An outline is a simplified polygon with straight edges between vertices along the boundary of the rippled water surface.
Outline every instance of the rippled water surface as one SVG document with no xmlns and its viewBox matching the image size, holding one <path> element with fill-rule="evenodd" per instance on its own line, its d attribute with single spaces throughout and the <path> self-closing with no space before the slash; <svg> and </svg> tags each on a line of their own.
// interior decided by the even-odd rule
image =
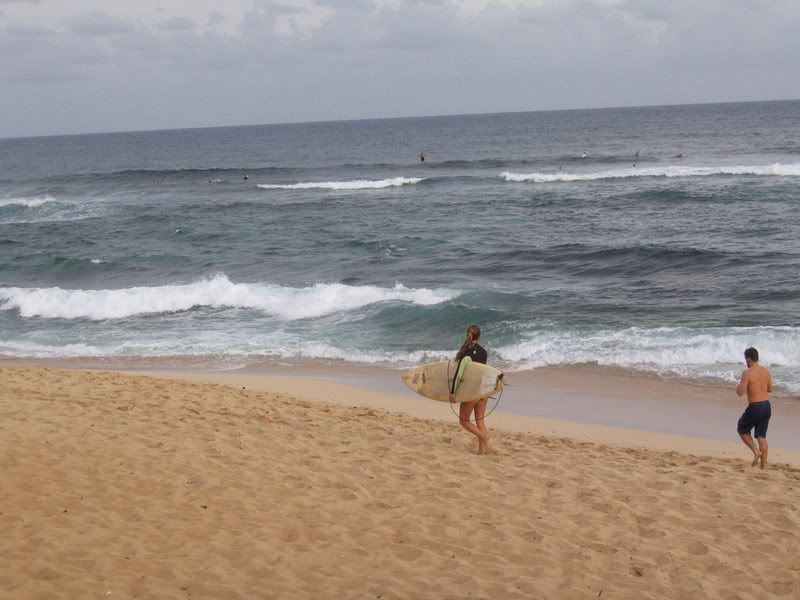
<svg viewBox="0 0 800 600">
<path fill-rule="evenodd" d="M 746 345 L 756 344 L 782 386 L 800 393 L 800 216 L 800 101 L 363 121 L 0 140 L 0 354 L 33 356 L 209 355 L 331 358 L 402 365 L 445 355 L 457 345 L 468 322 L 480 322 L 493 359 L 519 368 L 590 362 L 698 377 L 733 378 Z"/>
</svg>

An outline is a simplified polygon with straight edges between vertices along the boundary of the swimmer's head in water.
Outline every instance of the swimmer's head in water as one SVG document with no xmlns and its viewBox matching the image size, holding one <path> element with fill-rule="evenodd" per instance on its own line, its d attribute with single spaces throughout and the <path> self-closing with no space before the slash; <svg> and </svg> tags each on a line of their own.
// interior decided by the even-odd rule
<svg viewBox="0 0 800 600">
<path fill-rule="evenodd" d="M 759 362 L 759 355 L 757 349 L 753 347 L 750 347 L 745 350 L 744 355 L 746 359 L 750 359 L 753 362 Z"/>
</svg>

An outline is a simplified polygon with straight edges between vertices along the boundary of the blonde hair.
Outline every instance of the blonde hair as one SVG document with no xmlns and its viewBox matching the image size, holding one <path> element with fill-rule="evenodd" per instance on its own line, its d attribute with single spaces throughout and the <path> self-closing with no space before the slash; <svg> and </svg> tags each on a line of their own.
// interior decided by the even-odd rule
<svg viewBox="0 0 800 600">
<path fill-rule="evenodd" d="M 470 324 L 466 331 L 465 339 L 456 355 L 456 360 L 459 360 L 464 357 L 471 346 L 480 338 L 481 332 L 480 326 L 476 324 Z"/>
</svg>

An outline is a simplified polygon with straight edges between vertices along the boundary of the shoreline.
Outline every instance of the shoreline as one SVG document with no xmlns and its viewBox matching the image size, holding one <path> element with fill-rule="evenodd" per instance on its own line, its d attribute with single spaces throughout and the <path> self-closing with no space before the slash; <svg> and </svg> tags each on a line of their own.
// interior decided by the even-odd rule
<svg viewBox="0 0 800 600">
<path fill-rule="evenodd" d="M 567 367 L 545 367 L 532 370 L 509 372 L 507 381 L 512 384 L 504 391 L 497 408 L 499 413 L 657 433 L 692 437 L 740 444 L 735 426 L 746 405 L 746 400 L 735 395 L 735 385 L 719 381 L 666 377 L 650 372 L 593 365 L 575 365 Z M 212 375 L 289 377 L 297 380 L 312 379 L 349 384 L 357 388 L 402 396 L 407 404 L 420 398 L 403 385 L 400 379 L 401 369 L 387 366 L 315 359 L 247 362 L 238 357 L 171 357 L 151 357 L 48 359 L 0 357 L 0 364 L 124 372 Z M 781 391 L 771 394 L 773 413 L 768 436 L 771 446 L 800 452 L 800 397 Z M 426 403 L 437 402 L 421 399 Z"/>
<path fill-rule="evenodd" d="M 457 418 L 448 404 L 423 398 L 406 389 L 404 394 L 387 392 L 360 385 L 305 375 L 269 375 L 241 372 L 224 374 L 134 371 L 133 374 L 168 379 L 176 379 L 199 383 L 224 385 L 236 389 L 242 388 L 265 392 L 286 394 L 305 400 L 349 406 L 358 406 L 387 410 L 423 419 L 449 422 L 459 431 Z M 731 441 L 700 436 L 596 423 L 591 421 L 555 418 L 514 413 L 499 408 L 486 417 L 489 428 L 508 432 L 565 438 L 623 448 L 643 448 L 660 451 L 676 451 L 685 454 L 749 460 L 749 453 L 735 434 L 735 425 L 742 406 L 731 425 Z M 800 448 L 785 448 L 778 444 L 771 444 L 770 459 L 800 467 Z"/>
<path fill-rule="evenodd" d="M 643 448 L 659 451 L 676 451 L 686 454 L 747 460 L 749 453 L 736 434 L 735 425 L 746 404 L 745 400 L 736 397 L 732 387 L 711 382 L 665 379 L 656 375 L 593 367 L 549 368 L 510 374 L 511 386 L 506 389 L 494 411 L 487 416 L 487 426 L 501 431 L 558 437 L 625 448 Z M 422 419 L 448 422 L 459 432 L 457 417 L 449 405 L 424 398 L 408 390 L 400 381 L 399 370 L 378 368 L 370 365 L 345 365 L 308 361 L 291 365 L 267 363 L 233 368 L 180 368 L 168 364 L 159 369 L 143 368 L 141 364 L 78 366 L 74 361 L 21 361 L 20 366 L 76 371 L 103 372 L 134 375 L 282 394 L 310 401 L 387 410 Z M 768 436 L 771 460 L 800 467 L 800 440 L 794 434 L 800 427 L 800 404 L 790 396 L 777 395 L 772 398 L 774 413 Z M 0 359 L 0 365 L 10 365 L 10 361 Z"/>
</svg>

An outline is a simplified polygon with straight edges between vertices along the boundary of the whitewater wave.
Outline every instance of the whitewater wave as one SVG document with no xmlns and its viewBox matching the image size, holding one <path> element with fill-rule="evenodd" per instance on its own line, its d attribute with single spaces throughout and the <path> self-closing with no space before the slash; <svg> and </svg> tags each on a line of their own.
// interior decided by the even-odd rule
<svg viewBox="0 0 800 600">
<path fill-rule="evenodd" d="M 7 206 L 22 206 L 28 208 L 35 208 L 44 205 L 44 204 L 58 201 L 56 198 L 49 195 L 44 196 L 28 197 L 4 198 L 0 198 L 0 207 Z"/>
<path fill-rule="evenodd" d="M 113 354 L 106 349 L 83 343 L 70 343 L 62 345 L 50 344 L 38 344 L 33 342 L 14 340 L 0 340 L 0 355 L 23 357 L 46 358 L 104 357 Z"/>
<path fill-rule="evenodd" d="M 290 184 L 257 184 L 257 187 L 263 189 L 281 189 L 285 190 L 302 189 L 356 190 L 363 189 L 380 189 L 384 188 L 415 184 L 424 180 L 426 178 L 419 178 L 395 177 L 393 178 L 378 180 L 361 180 L 339 181 L 311 182 L 306 182 Z"/>
<path fill-rule="evenodd" d="M 276 342 L 263 345 L 259 356 L 275 359 L 313 359 L 341 361 L 368 364 L 390 365 L 403 368 L 418 364 L 446 359 L 452 357 L 454 351 L 450 350 L 387 351 L 381 350 L 368 350 L 338 347 L 324 342 L 308 342 L 298 341 L 297 343 L 283 344 Z"/>
<path fill-rule="evenodd" d="M 528 369 L 546 366 L 565 366 L 579 364 L 597 364 L 602 366 L 634 369 L 691 378 L 712 378 L 735 381 L 742 369 L 744 348 L 755 346 L 765 358 L 765 364 L 778 370 L 778 380 L 794 393 L 800 391 L 800 377 L 796 376 L 800 363 L 800 327 L 740 327 L 695 329 L 683 327 L 633 328 L 620 330 L 606 330 L 591 332 L 539 332 L 523 341 L 494 349 L 500 360 L 522 369 Z"/>
<path fill-rule="evenodd" d="M 188 284 L 151 287 L 135 287 L 123 289 L 71 290 L 56 287 L 46 288 L 0 288 L 0 310 L 18 309 L 21 317 L 101 320 L 126 318 L 139 315 L 183 312 L 197 307 L 220 308 L 240 308 L 257 310 L 284 320 L 293 320 L 319 317 L 334 313 L 350 311 L 381 302 L 403 302 L 426 306 L 442 303 L 458 296 L 458 292 L 446 289 L 407 288 L 399 283 L 391 288 L 372 286 L 353 286 L 337 283 L 319 283 L 305 288 L 296 288 L 260 283 L 233 283 L 224 274 Z"/>
<path fill-rule="evenodd" d="M 452 358 L 453 350 L 386 351 L 380 350 L 371 351 L 340 347 L 325 342 L 305 341 L 284 333 L 261 335 L 235 335 L 223 336 L 216 334 L 208 336 L 198 332 L 183 332 L 185 337 L 155 340 L 133 339 L 122 341 L 107 340 L 104 344 L 91 344 L 80 342 L 59 345 L 55 343 L 37 343 L 25 340 L 0 340 L 0 355 L 23 357 L 48 358 L 70 358 L 93 357 L 101 358 L 202 357 L 211 357 L 214 364 L 239 359 L 239 366 L 244 366 L 258 359 L 279 360 L 328 360 L 367 364 L 377 364 L 404 368 L 412 365 Z"/>
<path fill-rule="evenodd" d="M 763 363 L 771 369 L 777 386 L 800 395 L 800 327 L 745 327 L 694 329 L 683 327 L 662 327 L 593 331 L 530 331 L 523 340 L 512 344 L 489 347 L 492 363 L 503 368 L 523 370 L 549 366 L 566 367 L 583 364 L 594 364 L 606 367 L 621 368 L 691 379 L 713 379 L 735 382 L 743 368 L 742 354 L 745 347 L 755 345 L 761 353 Z M 204 329 L 186 329 L 180 324 L 180 333 L 104 329 L 103 341 L 88 331 L 62 345 L 53 340 L 36 342 L 26 339 L 0 340 L 0 353 L 13 356 L 70 357 L 88 356 L 107 357 L 211 356 L 218 362 L 240 357 L 245 363 L 262 358 L 277 360 L 312 359 L 383 365 L 398 368 L 444 359 L 453 356 L 453 348 L 392 349 L 340 339 L 335 342 L 308 338 L 306 334 L 291 332 L 279 327 L 271 331 L 253 331 L 247 328 L 218 324 Z M 280 288 L 297 301 L 304 293 L 313 298 L 311 288 Z M 384 294 L 392 295 L 397 288 L 378 288 Z M 399 289 L 411 294 L 420 290 Z M 320 306 L 309 306 L 309 311 L 318 310 Z"/>
<path fill-rule="evenodd" d="M 99 199 L 87 199 L 83 201 L 58 198 L 48 194 L 43 196 L 29 196 L 0 198 L 0 224 L 24 224 L 77 221 L 102 216 L 108 212 L 108 205 Z"/>
<path fill-rule="evenodd" d="M 645 329 L 636 328 L 591 333 L 561 332 L 542 333 L 533 338 L 516 344 L 490 348 L 491 362 L 503 368 L 525 370 L 547 366 L 568 366 L 591 364 L 614 368 L 622 368 L 690 379 L 715 379 L 730 382 L 737 381 L 744 366 L 742 357 L 744 348 L 755 345 L 762 354 L 764 364 L 771 368 L 776 385 L 793 393 L 800 393 L 800 328 L 784 327 L 748 327 L 701 331 L 680 327 Z M 298 342 L 289 344 L 273 343 L 262 347 L 269 348 L 269 357 L 281 359 L 321 359 L 384 365 L 405 369 L 416 364 L 451 358 L 454 350 L 445 348 L 420 350 L 394 351 L 343 348 L 320 342 Z"/>
<path fill-rule="evenodd" d="M 668 178 L 683 177 L 736 176 L 753 176 L 800 177 L 800 163 L 785 164 L 781 163 L 775 163 L 770 165 L 752 166 L 715 166 L 711 167 L 689 166 L 633 167 L 592 172 L 578 173 L 561 172 L 520 174 L 506 171 L 499 176 L 509 182 L 525 182 L 542 183 L 634 178 L 641 177 L 664 177 Z"/>
</svg>

